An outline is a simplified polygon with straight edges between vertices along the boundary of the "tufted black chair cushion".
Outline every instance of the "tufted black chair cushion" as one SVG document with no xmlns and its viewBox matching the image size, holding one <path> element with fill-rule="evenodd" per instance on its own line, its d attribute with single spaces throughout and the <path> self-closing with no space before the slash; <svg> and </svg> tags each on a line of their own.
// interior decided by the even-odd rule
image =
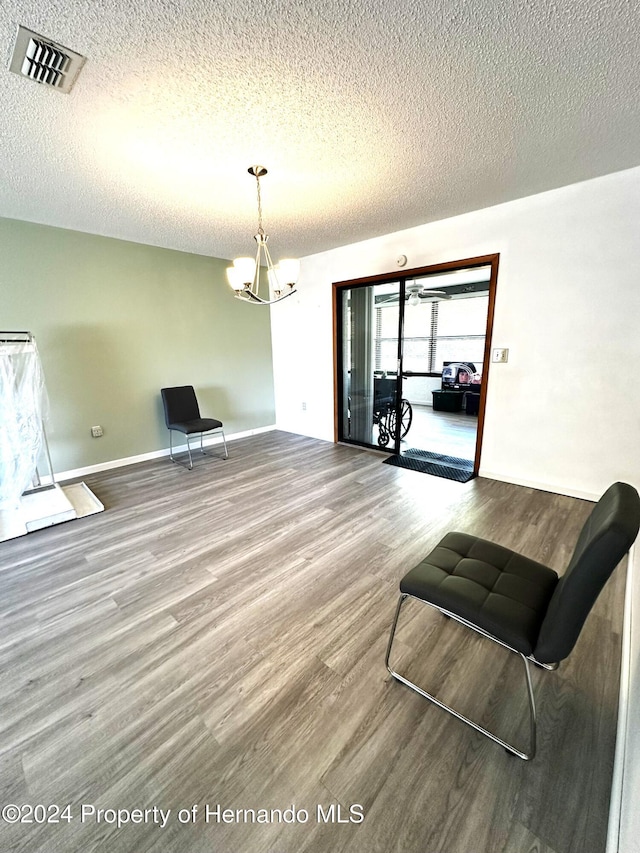
<svg viewBox="0 0 640 853">
<path fill-rule="evenodd" d="M 456 614 L 526 655 L 530 655 L 537 640 L 539 629 L 558 581 L 558 575 L 551 569 L 511 550 L 466 533 L 453 532 L 446 535 L 431 553 L 401 580 L 400 591 L 434 604 Z"/>
<path fill-rule="evenodd" d="M 573 648 L 586 618 L 606 581 L 636 539 L 640 525 L 640 495 L 631 485 L 618 482 L 611 486 L 597 503 L 582 530 L 569 565 L 560 578 L 553 570 L 511 550 L 469 534 L 453 532 L 446 535 L 431 553 L 401 580 L 400 591 L 445 609 L 478 627 L 525 655 L 533 655 L 540 663 L 555 663 L 565 658 Z"/>
</svg>

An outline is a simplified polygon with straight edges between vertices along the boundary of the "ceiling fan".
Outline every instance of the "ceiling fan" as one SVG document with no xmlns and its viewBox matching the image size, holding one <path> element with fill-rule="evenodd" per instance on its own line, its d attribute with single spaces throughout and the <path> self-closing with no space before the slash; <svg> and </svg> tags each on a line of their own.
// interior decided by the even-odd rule
<svg viewBox="0 0 640 853">
<path fill-rule="evenodd" d="M 446 299 L 451 299 L 451 295 L 443 290 L 430 289 L 425 288 L 421 285 L 414 282 L 413 284 L 407 284 L 406 289 L 408 296 L 408 304 L 412 306 L 418 306 L 421 300 Z"/>
<path fill-rule="evenodd" d="M 442 299 L 451 299 L 452 295 L 443 290 L 429 289 L 415 282 L 411 283 L 407 282 L 405 289 L 405 299 L 407 299 L 409 305 L 414 306 L 421 304 L 421 301 L 434 301 Z M 399 294 L 396 292 L 380 296 L 376 296 L 375 300 L 378 307 L 386 305 L 398 305 Z"/>
</svg>

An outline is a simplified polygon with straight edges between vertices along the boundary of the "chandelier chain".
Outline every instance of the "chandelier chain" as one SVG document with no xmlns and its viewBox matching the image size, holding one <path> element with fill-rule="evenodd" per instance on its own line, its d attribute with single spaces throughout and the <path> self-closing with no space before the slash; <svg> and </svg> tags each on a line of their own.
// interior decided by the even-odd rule
<svg viewBox="0 0 640 853">
<path fill-rule="evenodd" d="M 264 233 L 262 214 L 261 192 L 259 176 L 256 174 L 257 192 L 258 220 L 258 234 L 263 237 L 265 232 Z"/>
</svg>

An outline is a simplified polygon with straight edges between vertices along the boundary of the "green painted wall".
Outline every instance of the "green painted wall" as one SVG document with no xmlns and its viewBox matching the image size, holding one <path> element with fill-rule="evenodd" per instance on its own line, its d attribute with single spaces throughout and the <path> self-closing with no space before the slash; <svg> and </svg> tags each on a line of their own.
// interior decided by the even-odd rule
<svg viewBox="0 0 640 853">
<path fill-rule="evenodd" d="M 50 415 L 47 428 L 54 468 L 57 472 L 80 468 L 168 447 L 159 392 L 162 386 L 192 384 L 196 388 L 202 413 L 223 420 L 226 434 L 272 425 L 275 417 L 269 309 L 243 304 L 232 297 L 224 276 L 228 261 L 0 218 L 0 330 L 30 330 L 36 335 L 50 398 Z M 104 437 L 91 438 L 91 425 L 102 425 Z"/>
</svg>

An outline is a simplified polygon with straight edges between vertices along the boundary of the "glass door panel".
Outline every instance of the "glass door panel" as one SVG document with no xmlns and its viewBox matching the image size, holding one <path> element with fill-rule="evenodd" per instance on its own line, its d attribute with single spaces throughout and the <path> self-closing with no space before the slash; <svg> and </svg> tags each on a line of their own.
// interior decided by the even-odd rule
<svg viewBox="0 0 640 853">
<path fill-rule="evenodd" d="M 339 440 L 375 447 L 387 447 L 392 451 L 395 444 L 395 420 L 393 416 L 401 380 L 398 374 L 400 323 L 400 282 L 341 289 L 341 318 L 340 343 L 341 372 Z"/>
<path fill-rule="evenodd" d="M 485 369 L 484 356 L 489 300 L 491 266 L 478 267 L 433 274 L 407 282 L 406 288 L 409 293 L 404 322 L 403 351 L 403 394 L 412 406 L 413 420 L 410 440 L 401 442 L 400 453 L 419 458 L 436 457 L 462 460 L 471 467 L 476 454 L 478 419 L 480 396 Z"/>
</svg>

